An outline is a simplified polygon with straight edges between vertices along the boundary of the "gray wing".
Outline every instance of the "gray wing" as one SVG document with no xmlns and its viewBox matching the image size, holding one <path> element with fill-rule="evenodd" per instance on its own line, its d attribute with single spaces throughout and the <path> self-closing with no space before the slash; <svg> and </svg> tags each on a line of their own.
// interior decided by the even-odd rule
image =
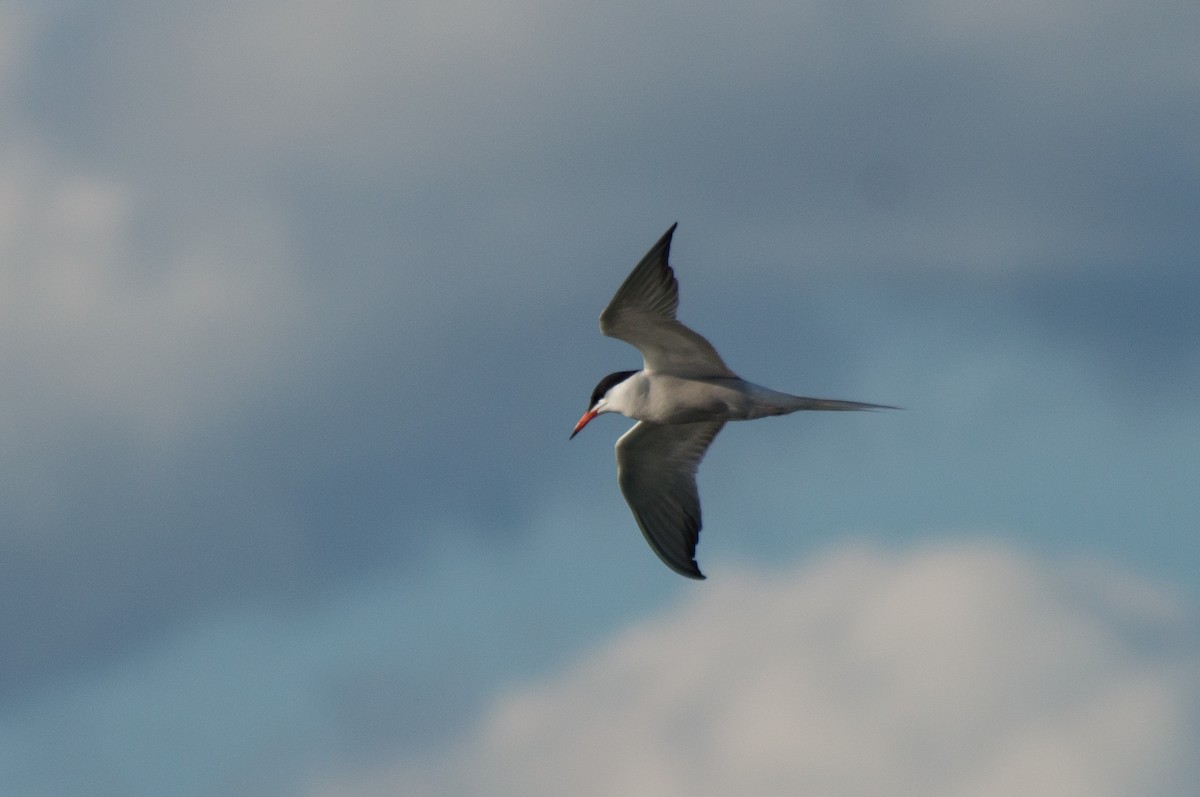
<svg viewBox="0 0 1200 797">
<path fill-rule="evenodd" d="M 697 579 L 704 578 L 694 558 L 701 527 L 701 511 L 695 476 L 700 462 L 709 446 L 723 425 L 723 420 L 668 426 L 639 422 L 616 442 L 616 455 L 620 488 L 647 542 L 663 562 L 678 574 Z"/>
<path fill-rule="evenodd" d="M 678 283 L 668 262 L 670 244 L 676 225 L 672 225 L 631 272 L 600 316 L 600 330 L 605 335 L 622 340 L 636 347 L 643 355 L 646 370 L 688 377 L 734 376 L 708 340 L 674 319 L 678 303 Z"/>
</svg>

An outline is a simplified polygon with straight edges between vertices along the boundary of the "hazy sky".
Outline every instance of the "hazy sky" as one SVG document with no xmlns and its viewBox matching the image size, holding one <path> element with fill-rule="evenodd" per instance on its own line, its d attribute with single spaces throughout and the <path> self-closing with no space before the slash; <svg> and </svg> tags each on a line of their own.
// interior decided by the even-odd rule
<svg viewBox="0 0 1200 797">
<path fill-rule="evenodd" d="M 30 795 L 338 797 L 381 794 L 637 794 L 1190 795 L 1200 773 L 1200 478 L 1200 8 L 1193 1 L 760 3 L 339 2 L 10 2 L 0 5 L 0 633 L 0 793 Z M 640 256 L 677 220 L 672 258 L 681 286 L 680 318 L 706 335 L 741 376 L 788 392 L 899 405 L 903 413 L 801 415 L 728 427 L 701 468 L 703 584 L 676 577 L 647 548 L 618 491 L 611 446 L 629 422 L 608 415 L 566 441 L 598 378 L 640 364 L 635 350 L 599 335 L 596 316 Z"/>
</svg>

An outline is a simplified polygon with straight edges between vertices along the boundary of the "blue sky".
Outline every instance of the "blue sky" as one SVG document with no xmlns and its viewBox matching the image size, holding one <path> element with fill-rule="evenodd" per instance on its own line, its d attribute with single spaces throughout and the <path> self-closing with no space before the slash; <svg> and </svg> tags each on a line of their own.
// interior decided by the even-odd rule
<svg viewBox="0 0 1200 797">
<path fill-rule="evenodd" d="M 643 4 L 301 2 L 110 4 L 13 2 L 0 9 L 0 352 L 5 388 L 0 430 L 0 792 L 28 795 L 311 795 L 551 793 L 588 781 L 603 793 L 720 794 L 751 780 L 756 793 L 875 793 L 880 782 L 913 794 L 1009 794 L 1053 782 L 1055 794 L 1186 794 L 1197 778 L 1200 720 L 1200 502 L 1200 156 L 1198 9 L 1190 2 Z M 729 427 L 701 468 L 703 584 L 671 575 L 646 547 L 617 490 L 611 447 L 628 422 L 607 416 L 565 441 L 597 379 L 640 362 L 632 348 L 599 335 L 595 318 L 638 257 L 676 220 L 672 259 L 681 283 L 680 318 L 706 335 L 743 377 L 787 392 L 902 405 L 903 413 L 801 415 Z"/>
</svg>

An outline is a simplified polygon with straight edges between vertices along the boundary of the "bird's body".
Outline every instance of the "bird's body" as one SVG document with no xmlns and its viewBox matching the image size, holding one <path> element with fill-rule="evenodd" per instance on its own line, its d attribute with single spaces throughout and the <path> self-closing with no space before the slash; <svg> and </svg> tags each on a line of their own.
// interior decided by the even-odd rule
<svg viewBox="0 0 1200 797">
<path fill-rule="evenodd" d="M 776 391 L 733 376 L 711 377 L 685 377 L 642 370 L 619 383 L 609 391 L 606 409 L 636 420 L 659 424 L 687 424 L 710 420 L 733 421 L 784 415 L 801 410 L 856 410 L 865 408 L 860 403 L 807 398 Z"/>
<path fill-rule="evenodd" d="M 694 475 L 706 450 L 726 422 L 789 414 L 801 410 L 861 410 L 890 408 L 882 405 L 794 396 L 745 381 L 731 371 L 708 341 L 675 319 L 679 288 L 667 260 L 674 224 L 629 275 L 600 317 L 601 333 L 628 342 L 640 350 L 644 358 L 643 370 L 615 372 L 603 378 L 594 390 L 587 410 L 576 425 L 571 438 L 599 414 L 617 412 L 639 422 L 617 441 L 618 483 L 647 541 L 666 565 L 684 576 L 703 578 L 694 557 L 701 525 L 700 508 Z"/>
</svg>

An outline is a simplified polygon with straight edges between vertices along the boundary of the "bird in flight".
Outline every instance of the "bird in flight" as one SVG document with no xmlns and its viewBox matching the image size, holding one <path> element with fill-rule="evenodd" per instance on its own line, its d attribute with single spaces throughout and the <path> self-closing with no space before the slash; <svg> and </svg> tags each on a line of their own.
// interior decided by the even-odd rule
<svg viewBox="0 0 1200 797">
<path fill-rule="evenodd" d="M 674 223 L 631 272 L 600 316 L 601 334 L 628 342 L 643 354 L 643 369 L 616 372 L 603 377 L 592 392 L 588 408 L 572 430 L 571 439 L 599 414 L 617 412 L 638 422 L 615 443 L 619 486 L 649 546 L 670 569 L 689 578 L 704 579 L 694 556 L 702 521 L 696 478 L 697 469 L 709 445 L 727 421 L 748 420 L 806 410 L 848 411 L 896 408 L 885 405 L 794 396 L 745 381 L 731 371 L 707 339 L 676 320 L 679 286 L 667 259 L 675 227 Z"/>
</svg>

